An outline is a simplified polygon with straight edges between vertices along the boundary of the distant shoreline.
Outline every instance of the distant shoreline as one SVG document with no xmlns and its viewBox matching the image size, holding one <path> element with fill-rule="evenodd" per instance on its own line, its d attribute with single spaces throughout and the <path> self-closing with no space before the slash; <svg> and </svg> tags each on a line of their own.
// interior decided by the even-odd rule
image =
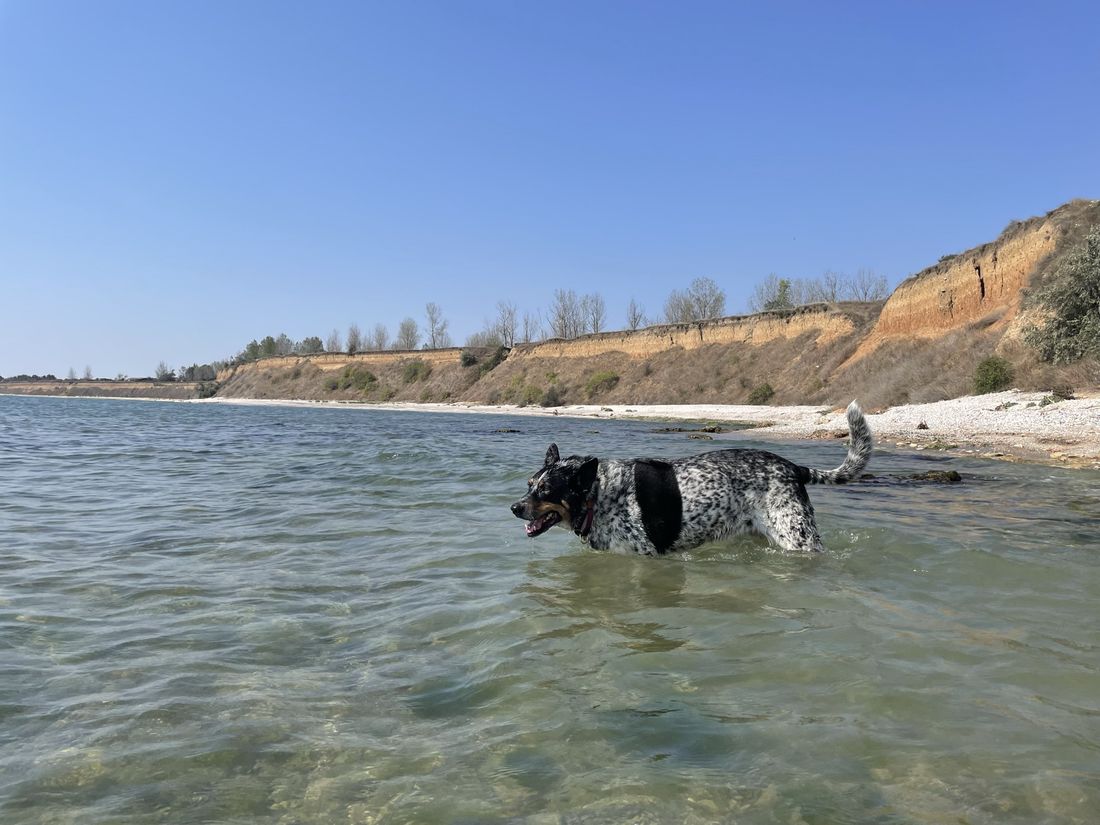
<svg viewBox="0 0 1100 825">
<path fill-rule="evenodd" d="M 1100 394 L 1071 400 L 1051 401 L 1049 393 L 1009 391 L 929 403 L 899 406 L 866 414 L 877 443 L 889 442 L 902 449 L 933 450 L 1007 460 L 1026 461 L 1100 470 Z M 740 422 L 754 425 L 751 433 L 784 439 L 833 439 L 848 434 L 843 409 L 826 410 L 819 405 L 774 406 L 693 404 L 675 405 L 570 405 L 552 408 L 533 406 L 400 402 L 372 403 L 216 398 L 181 403 L 296 406 L 526 416 L 562 416 L 593 419 L 632 419 L 692 422 Z"/>
<path fill-rule="evenodd" d="M 904 405 L 866 414 L 877 443 L 913 450 L 932 450 L 998 459 L 1033 462 L 1080 468 L 1100 469 L 1100 394 L 1069 400 L 1052 401 L 1049 393 L 1010 391 L 923 404 Z M 839 439 L 846 435 L 847 428 L 842 409 L 826 409 L 820 406 L 763 406 L 699 404 L 668 405 L 570 405 L 552 408 L 533 406 L 400 402 L 368 403 L 356 402 L 234 398 L 184 399 L 124 397 L 120 400 L 139 400 L 189 404 L 229 404 L 243 406 L 267 406 L 528 416 L 559 416 L 594 419 L 629 419 L 722 423 L 739 422 L 754 425 L 752 433 L 780 439 Z M 100 398 L 104 396 L 34 395 L 19 397 Z"/>
</svg>

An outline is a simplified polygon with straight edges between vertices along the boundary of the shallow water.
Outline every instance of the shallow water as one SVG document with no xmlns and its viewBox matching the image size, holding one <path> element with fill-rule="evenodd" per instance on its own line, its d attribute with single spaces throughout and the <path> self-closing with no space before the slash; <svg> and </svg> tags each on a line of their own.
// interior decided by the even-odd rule
<svg viewBox="0 0 1100 825">
<path fill-rule="evenodd" d="M 266 408 L 0 396 L 0 823 L 710 823 L 1095 823 L 1100 805 L 1100 473 L 876 450 L 870 470 L 878 475 L 956 468 L 966 480 L 956 486 L 868 484 L 811 490 L 828 553 L 811 559 L 772 555 L 760 539 L 742 538 L 667 560 L 594 554 L 561 529 L 531 541 L 508 509 L 553 439 L 567 452 L 673 456 L 728 445 L 653 433 L 653 423 L 328 409 Z M 831 469 L 844 455 L 840 442 L 765 444 L 741 433 L 727 439 L 773 448 L 801 463 Z"/>
</svg>

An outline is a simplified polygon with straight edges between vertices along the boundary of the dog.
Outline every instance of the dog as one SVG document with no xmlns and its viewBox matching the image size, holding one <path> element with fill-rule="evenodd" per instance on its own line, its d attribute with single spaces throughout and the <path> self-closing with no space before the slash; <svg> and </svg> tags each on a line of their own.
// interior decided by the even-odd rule
<svg viewBox="0 0 1100 825">
<path fill-rule="evenodd" d="M 526 521 L 526 534 L 533 539 L 556 525 L 569 529 L 594 549 L 655 556 L 689 549 L 729 536 L 752 532 L 766 536 L 772 543 L 787 553 L 816 553 L 824 550 L 806 488 L 806 484 L 842 484 L 858 477 L 869 461 L 872 445 L 870 429 L 858 404 L 854 400 L 846 410 L 850 439 L 845 461 L 833 471 L 822 471 L 801 466 L 773 453 L 754 449 L 724 449 L 669 461 L 647 458 L 620 460 L 575 455 L 562 458 L 555 443 L 548 447 L 543 466 L 530 477 L 527 494 L 510 507 L 515 516 Z"/>
</svg>

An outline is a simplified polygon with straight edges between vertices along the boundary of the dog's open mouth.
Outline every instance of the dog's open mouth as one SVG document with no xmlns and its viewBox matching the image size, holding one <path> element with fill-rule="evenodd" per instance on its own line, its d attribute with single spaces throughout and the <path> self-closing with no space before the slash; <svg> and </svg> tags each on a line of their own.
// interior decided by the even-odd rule
<svg viewBox="0 0 1100 825">
<path fill-rule="evenodd" d="M 525 524 L 525 529 L 527 537 L 535 537 L 543 533 L 562 520 L 562 516 L 558 513 L 554 511 L 550 511 Z"/>
</svg>

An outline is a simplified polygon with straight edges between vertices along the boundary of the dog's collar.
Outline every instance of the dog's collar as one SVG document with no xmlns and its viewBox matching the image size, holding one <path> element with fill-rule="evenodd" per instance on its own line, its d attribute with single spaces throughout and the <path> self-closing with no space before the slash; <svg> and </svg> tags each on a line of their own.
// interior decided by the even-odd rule
<svg viewBox="0 0 1100 825">
<path fill-rule="evenodd" d="M 595 512 L 594 505 L 595 503 L 594 498 L 589 498 L 586 503 L 586 511 L 580 529 L 576 531 L 577 535 L 585 539 L 591 530 Z"/>
<path fill-rule="evenodd" d="M 593 524 L 595 511 L 595 505 L 598 486 L 598 481 L 595 481 L 589 490 L 586 498 L 585 507 L 585 512 L 583 516 L 579 527 L 574 527 L 574 533 L 582 538 L 586 538 L 590 532 Z"/>
</svg>

